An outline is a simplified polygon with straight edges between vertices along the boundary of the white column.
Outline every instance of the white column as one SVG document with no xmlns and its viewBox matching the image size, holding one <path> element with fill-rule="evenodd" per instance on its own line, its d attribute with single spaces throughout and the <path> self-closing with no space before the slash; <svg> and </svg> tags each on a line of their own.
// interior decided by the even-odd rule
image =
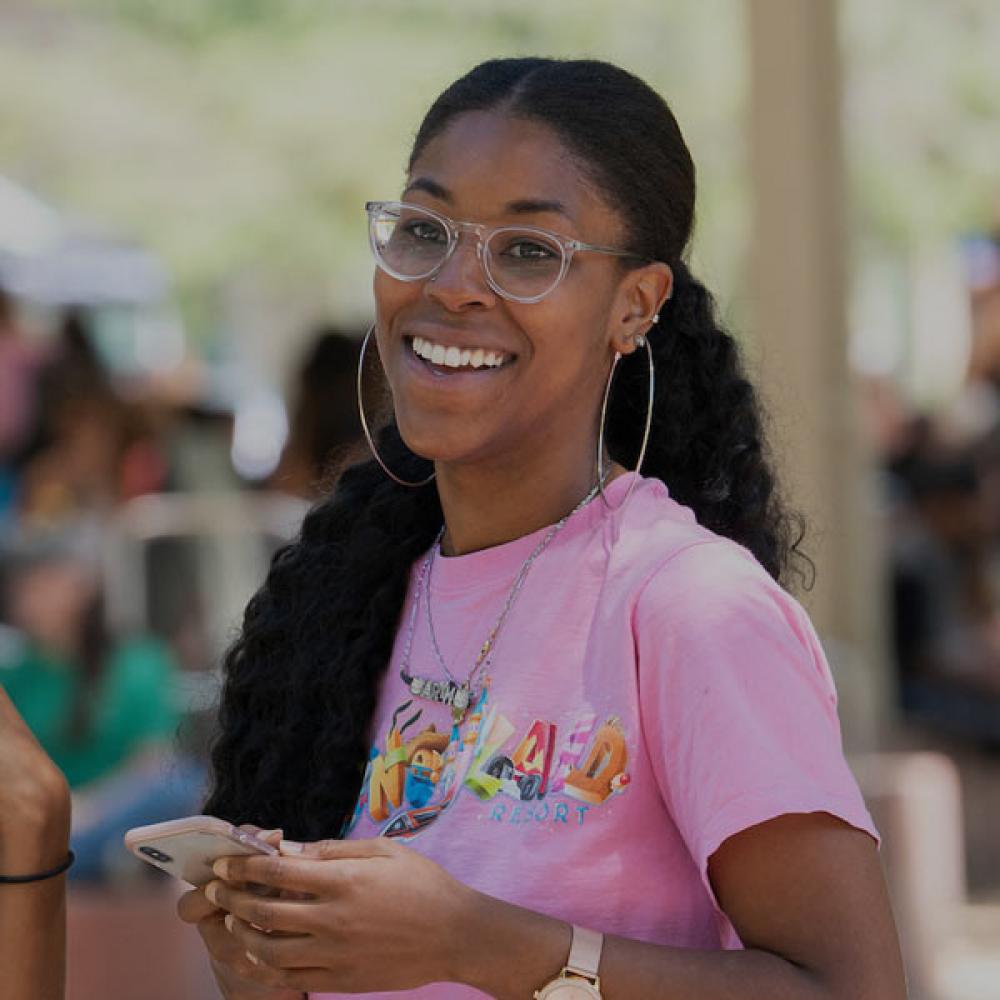
<svg viewBox="0 0 1000 1000">
<path fill-rule="evenodd" d="M 854 750 L 873 747 L 889 710 L 889 675 L 883 637 L 886 612 L 871 489 L 847 359 L 846 198 L 840 116 L 841 99 L 836 0 L 746 0 L 751 73 L 750 126 L 753 216 L 750 248 L 754 337 L 760 364 L 757 380 L 771 415 L 780 472 L 790 498 L 810 519 L 806 549 L 817 565 L 817 583 L 812 593 L 800 594 L 824 642 L 837 679 L 846 744 Z"/>
</svg>

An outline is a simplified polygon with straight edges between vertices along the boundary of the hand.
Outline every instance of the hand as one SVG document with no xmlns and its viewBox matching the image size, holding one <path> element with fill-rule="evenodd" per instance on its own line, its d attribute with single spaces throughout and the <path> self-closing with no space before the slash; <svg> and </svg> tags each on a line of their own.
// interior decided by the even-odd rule
<svg viewBox="0 0 1000 1000">
<path fill-rule="evenodd" d="M 231 857 L 215 863 L 220 879 L 206 885 L 207 898 L 229 914 L 226 931 L 241 955 L 233 966 L 257 984 L 307 991 L 362 992 L 412 989 L 430 982 L 458 979 L 454 969 L 466 916 L 478 894 L 451 877 L 442 867 L 403 845 L 383 838 L 367 840 L 327 841 L 297 846 L 282 841 L 282 856 Z M 304 899 L 277 899 L 248 892 L 241 886 L 250 882 L 307 895 Z"/>
<path fill-rule="evenodd" d="M 208 951 L 214 974 L 226 1000 L 301 1000 L 302 991 L 277 989 L 252 981 L 248 976 L 254 969 L 243 950 L 224 926 L 225 912 L 207 899 L 203 888 L 196 888 L 185 893 L 178 901 L 178 914 L 182 920 L 196 926 Z M 277 846 L 282 830 L 264 831 L 248 823 L 240 827 Z"/>
<path fill-rule="evenodd" d="M 3 872 L 14 874 L 48 869 L 65 859 L 68 848 L 70 817 L 70 794 L 65 777 L 44 751 L 14 707 L 5 691 L 0 685 L 0 867 Z"/>
</svg>

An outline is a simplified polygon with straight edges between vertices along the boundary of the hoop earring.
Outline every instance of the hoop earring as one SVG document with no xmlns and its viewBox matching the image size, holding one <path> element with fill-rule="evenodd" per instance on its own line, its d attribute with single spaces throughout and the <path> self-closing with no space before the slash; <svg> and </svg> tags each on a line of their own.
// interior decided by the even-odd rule
<svg viewBox="0 0 1000 1000">
<path fill-rule="evenodd" d="M 365 414 L 363 399 L 363 372 L 365 355 L 369 340 L 375 328 L 375 322 L 369 328 L 362 342 L 358 363 L 356 385 L 359 416 L 364 434 L 370 449 L 375 459 L 387 475 L 399 484 L 407 487 L 416 488 L 429 484 L 436 476 L 436 472 L 431 474 L 427 479 L 417 482 L 408 481 L 401 478 L 391 471 L 381 457 L 374 442 Z"/>
<path fill-rule="evenodd" d="M 648 405 L 643 436 L 634 476 L 623 500 L 617 507 L 612 508 L 607 499 L 603 486 L 605 476 L 603 462 L 606 415 L 611 386 L 616 368 L 623 355 L 616 351 L 607 382 L 603 398 L 597 450 L 597 480 L 601 498 L 606 507 L 616 511 L 622 509 L 628 501 L 640 475 L 650 435 L 652 421 L 655 379 L 655 374 L 652 350 L 646 337 L 640 336 L 636 338 L 638 344 L 646 348 L 649 370 Z"/>
</svg>

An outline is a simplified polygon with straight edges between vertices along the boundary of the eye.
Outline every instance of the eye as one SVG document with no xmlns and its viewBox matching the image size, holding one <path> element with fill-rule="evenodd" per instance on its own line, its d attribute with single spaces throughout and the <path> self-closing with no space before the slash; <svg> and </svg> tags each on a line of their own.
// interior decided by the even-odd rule
<svg viewBox="0 0 1000 1000">
<path fill-rule="evenodd" d="M 447 237 L 440 225 L 428 220 L 417 219 L 405 223 L 403 227 L 405 232 L 416 240 L 424 242 L 434 242 L 447 241 Z"/>
<path fill-rule="evenodd" d="M 551 246 L 533 239 L 525 237 L 519 237 L 511 240 L 503 250 L 503 254 L 518 260 L 531 261 L 548 261 L 558 256 L 558 252 Z"/>
</svg>

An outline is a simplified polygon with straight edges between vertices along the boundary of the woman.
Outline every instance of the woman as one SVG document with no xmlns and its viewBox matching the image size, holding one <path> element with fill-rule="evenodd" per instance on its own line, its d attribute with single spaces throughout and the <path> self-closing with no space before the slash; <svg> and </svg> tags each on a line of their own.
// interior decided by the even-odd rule
<svg viewBox="0 0 1000 1000">
<path fill-rule="evenodd" d="M 61 1000 L 65 991 L 65 872 L 69 866 L 70 795 L 65 777 L 49 759 L 13 707 L 3 687 L 0 687 L 0 966 L 4 1000 Z"/>
<path fill-rule="evenodd" d="M 794 531 L 765 456 L 760 411 L 731 339 L 717 326 L 710 297 L 683 263 L 694 212 L 694 168 L 671 111 L 632 75 L 602 62 L 522 59 L 486 62 L 448 88 L 430 109 L 416 137 L 401 203 L 370 203 L 377 315 L 374 333 L 396 416 L 378 442 L 377 460 L 345 470 L 333 494 L 307 517 L 299 541 L 281 553 L 248 609 L 242 636 L 229 653 L 209 812 L 284 830 L 283 857 L 220 862 L 218 880 L 182 900 L 181 915 L 200 926 L 227 997 L 412 996 L 742 998 L 903 998 L 899 951 L 877 857 L 877 835 L 842 757 L 831 676 L 807 616 L 778 583 L 792 569 Z M 287 898 L 261 898 L 245 884 L 258 883 Z"/>
</svg>

